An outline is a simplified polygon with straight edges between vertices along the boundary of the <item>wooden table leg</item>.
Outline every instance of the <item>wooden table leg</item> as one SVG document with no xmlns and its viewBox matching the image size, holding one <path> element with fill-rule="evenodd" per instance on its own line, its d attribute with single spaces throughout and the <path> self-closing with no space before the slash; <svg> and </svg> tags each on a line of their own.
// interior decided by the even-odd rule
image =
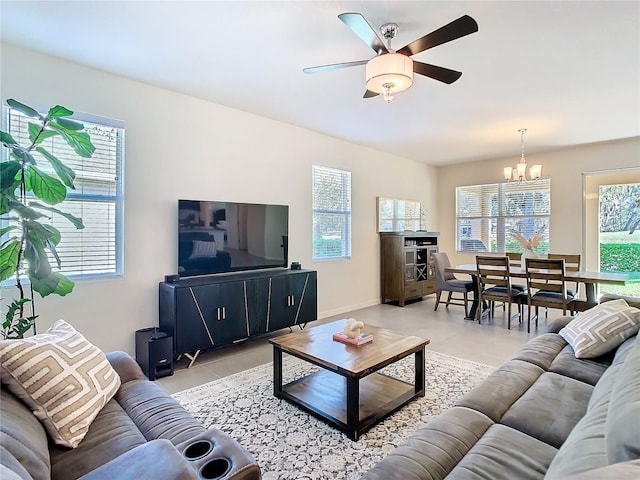
<svg viewBox="0 0 640 480">
<path fill-rule="evenodd" d="M 274 395 L 278 398 L 282 398 L 282 392 L 283 388 L 282 379 L 282 350 L 275 345 L 274 344 L 273 355 L 273 361 L 274 383 Z"/>
<path fill-rule="evenodd" d="M 470 275 L 473 283 L 473 299 L 472 303 L 471 308 L 468 314 L 469 316 L 464 319 L 474 321 L 477 319 L 477 313 L 479 304 L 478 285 L 478 280 L 477 275 Z"/>
<path fill-rule="evenodd" d="M 587 301 L 591 304 L 597 304 L 596 285 L 595 283 L 585 283 L 585 292 Z"/>
<path fill-rule="evenodd" d="M 415 389 L 415 393 L 420 396 L 425 396 L 425 385 L 426 381 L 425 364 L 425 351 L 424 347 L 415 353 L 415 377 L 414 381 Z"/>
<path fill-rule="evenodd" d="M 359 420 L 359 381 L 357 378 L 346 376 L 347 402 L 347 409 L 346 413 L 347 419 L 347 435 L 352 441 L 357 441 L 359 436 L 358 430 Z"/>
</svg>

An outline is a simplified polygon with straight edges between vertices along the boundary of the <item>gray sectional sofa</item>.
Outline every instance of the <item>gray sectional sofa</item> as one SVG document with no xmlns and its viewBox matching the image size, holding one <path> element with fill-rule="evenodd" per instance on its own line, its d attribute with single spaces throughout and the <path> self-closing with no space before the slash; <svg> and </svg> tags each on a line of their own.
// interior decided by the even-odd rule
<svg viewBox="0 0 640 480">
<path fill-rule="evenodd" d="M 260 470 L 253 457 L 231 437 L 216 429 L 206 429 L 160 387 L 146 379 L 137 363 L 124 352 L 107 353 L 107 358 L 120 377 L 121 385 L 116 394 L 104 407 L 92 423 L 88 433 L 77 448 L 72 449 L 55 445 L 49 440 L 43 426 L 26 405 L 2 385 L 0 396 L 0 478 L 4 480 L 31 479 L 136 480 L 140 479 L 205 480 L 260 480 Z"/>
<path fill-rule="evenodd" d="M 571 346 L 558 333 L 573 317 L 563 317 L 552 322 L 547 332 L 529 341 L 513 359 L 496 370 L 483 382 L 449 409 L 434 419 L 363 476 L 363 480 L 386 480 L 487 479 L 496 480 L 561 479 L 640 480 L 640 342 L 637 335 L 627 339 L 613 351 L 593 359 L 577 359 Z M 629 305 L 640 308 L 640 302 L 628 301 Z"/>
</svg>

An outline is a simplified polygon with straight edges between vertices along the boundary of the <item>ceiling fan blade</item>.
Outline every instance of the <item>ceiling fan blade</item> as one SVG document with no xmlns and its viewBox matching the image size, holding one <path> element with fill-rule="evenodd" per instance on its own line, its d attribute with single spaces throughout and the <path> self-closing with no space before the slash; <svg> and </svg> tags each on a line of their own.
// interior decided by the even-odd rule
<svg viewBox="0 0 640 480">
<path fill-rule="evenodd" d="M 372 98 L 379 95 L 379 93 L 371 91 L 367 89 L 364 95 L 363 94 L 363 98 Z"/>
<path fill-rule="evenodd" d="M 308 74 L 324 72 L 325 71 L 344 68 L 361 65 L 365 65 L 370 60 L 364 60 L 360 61 L 348 62 L 342 63 L 325 65 L 312 67 L 303 68 L 303 72 Z"/>
<path fill-rule="evenodd" d="M 462 72 L 457 71 L 433 65 L 420 62 L 413 60 L 413 68 L 414 72 L 434 79 L 447 84 L 450 84 L 461 78 Z"/>
<path fill-rule="evenodd" d="M 384 43 L 360 13 L 343 13 L 337 16 L 342 21 L 361 39 L 368 45 L 378 54 L 383 52 L 387 53 L 388 50 Z"/>
<path fill-rule="evenodd" d="M 478 31 L 478 25 L 474 19 L 467 15 L 461 17 L 438 29 L 408 44 L 396 52 L 406 55 L 414 55 L 428 49 L 442 44 L 462 37 Z"/>
</svg>

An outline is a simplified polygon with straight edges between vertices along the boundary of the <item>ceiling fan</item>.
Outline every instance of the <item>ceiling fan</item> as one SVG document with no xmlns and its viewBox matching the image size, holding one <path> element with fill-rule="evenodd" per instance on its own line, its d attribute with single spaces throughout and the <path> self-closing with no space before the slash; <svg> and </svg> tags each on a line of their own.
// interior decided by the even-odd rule
<svg viewBox="0 0 640 480">
<path fill-rule="evenodd" d="M 384 99 L 389 102 L 394 98 L 394 94 L 406 90 L 412 85 L 414 73 L 429 77 L 444 83 L 450 84 L 459 79 L 462 73 L 457 71 L 417 61 L 409 58 L 413 55 L 478 31 L 478 25 L 472 17 L 465 15 L 422 37 L 395 51 L 391 47 L 391 41 L 396 35 L 398 31 L 398 25 L 394 23 L 385 23 L 380 28 L 383 37 L 387 42 L 387 46 L 383 41 L 360 13 L 343 13 L 337 16 L 345 24 L 361 39 L 376 52 L 376 56 L 368 60 L 350 62 L 303 68 L 304 73 L 317 73 L 330 70 L 362 65 L 366 65 L 366 80 L 367 90 L 362 98 L 369 98 L 382 94 Z"/>
</svg>

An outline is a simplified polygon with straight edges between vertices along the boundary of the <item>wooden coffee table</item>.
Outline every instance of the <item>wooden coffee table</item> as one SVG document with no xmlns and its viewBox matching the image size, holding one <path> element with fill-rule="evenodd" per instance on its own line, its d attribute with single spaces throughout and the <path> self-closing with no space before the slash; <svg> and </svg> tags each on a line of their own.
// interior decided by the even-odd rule
<svg viewBox="0 0 640 480">
<path fill-rule="evenodd" d="M 332 334 L 343 330 L 346 320 L 341 320 L 285 335 L 269 340 L 274 348 L 274 395 L 310 413 L 343 432 L 354 441 L 373 426 L 415 398 L 425 395 L 425 347 L 430 341 L 420 337 L 404 335 L 385 329 L 368 325 L 362 330 L 375 336 L 372 342 L 359 346 L 348 345 L 332 340 Z M 284 352 L 323 368 L 316 372 L 287 384 L 282 385 L 282 356 Z M 382 368 L 410 355 L 415 354 L 415 378 L 413 384 L 377 372 Z"/>
</svg>

